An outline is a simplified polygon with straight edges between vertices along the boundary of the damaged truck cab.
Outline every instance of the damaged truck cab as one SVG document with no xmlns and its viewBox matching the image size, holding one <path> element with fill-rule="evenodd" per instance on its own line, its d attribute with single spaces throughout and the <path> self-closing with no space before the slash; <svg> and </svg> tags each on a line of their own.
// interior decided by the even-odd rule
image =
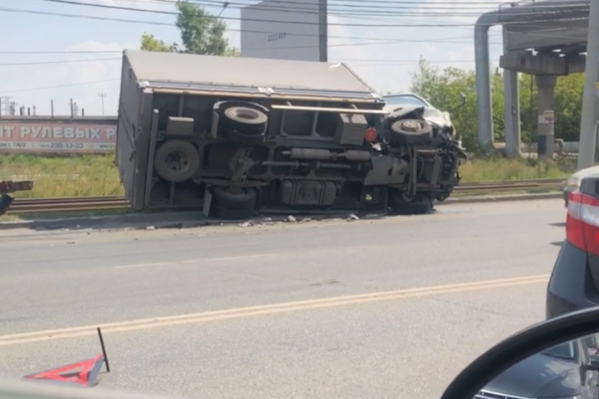
<svg viewBox="0 0 599 399">
<path fill-rule="evenodd" d="M 432 123 L 425 108 L 389 110 L 384 101 L 344 64 L 136 51 L 125 51 L 123 56 L 116 160 L 128 199 L 135 210 L 168 209 L 203 209 L 205 213 L 221 219 L 245 219 L 260 211 L 387 210 L 403 213 L 427 213 L 434 202 L 446 199 L 459 181 L 458 164 L 464 153 L 454 138 L 454 128 Z"/>
</svg>

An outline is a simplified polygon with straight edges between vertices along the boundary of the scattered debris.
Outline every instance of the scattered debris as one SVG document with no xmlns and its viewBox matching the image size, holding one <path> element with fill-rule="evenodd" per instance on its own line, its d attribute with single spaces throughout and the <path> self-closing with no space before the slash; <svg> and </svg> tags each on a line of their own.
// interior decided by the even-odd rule
<svg viewBox="0 0 599 399">
<path fill-rule="evenodd" d="M 347 218 L 347 221 L 351 221 L 360 220 L 360 218 L 354 214 L 350 214 Z"/>
<path fill-rule="evenodd" d="M 297 222 L 297 220 L 294 216 L 290 215 L 287 217 L 287 221 L 291 223 L 293 223 Z"/>
</svg>

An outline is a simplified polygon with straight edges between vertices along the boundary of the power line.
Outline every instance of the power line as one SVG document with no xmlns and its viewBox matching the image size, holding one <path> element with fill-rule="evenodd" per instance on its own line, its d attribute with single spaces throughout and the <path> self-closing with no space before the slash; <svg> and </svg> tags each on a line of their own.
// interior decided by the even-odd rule
<svg viewBox="0 0 599 399">
<path fill-rule="evenodd" d="M 66 60 L 53 61 L 31 62 L 9 63 L 0 63 L 0 66 L 20 66 L 33 65 L 56 64 L 62 64 L 78 62 L 90 62 L 113 61 L 121 61 L 123 58 L 102 58 L 100 59 L 88 59 Z M 422 60 L 409 60 L 387 59 L 371 59 L 373 58 L 366 59 L 340 58 L 330 62 L 377 62 L 384 63 L 405 64 L 418 63 Z M 471 63 L 475 60 L 449 60 L 445 59 L 441 60 L 425 60 L 426 62 L 435 63 Z"/>
<path fill-rule="evenodd" d="M 0 63 L 0 66 L 15 66 L 36 65 L 59 64 L 69 63 L 86 62 L 108 61 L 121 60 L 121 58 L 102 58 L 98 59 L 87 59 L 67 60 L 53 61 L 31 62 L 5 63 Z"/>
<path fill-rule="evenodd" d="M 0 11 L 29 14 L 51 16 L 58 16 L 77 19 L 87 19 L 120 22 L 127 23 L 144 24 L 160 26 L 177 26 L 173 23 L 169 23 L 156 21 L 146 21 L 134 19 L 127 19 L 76 14 L 71 14 L 32 10 L 28 10 L 0 7 Z M 269 31 L 247 30 L 228 28 L 226 30 L 237 32 L 258 33 L 271 34 L 276 32 Z M 360 37 L 329 35 L 328 37 L 331 39 L 366 40 L 364 37 Z M 287 36 L 310 37 L 316 37 L 319 35 L 304 33 L 292 33 L 288 32 Z M 369 38 L 370 40 L 377 41 L 394 41 L 399 39 L 377 38 Z"/>
<path fill-rule="evenodd" d="M 402 10 L 414 10 L 414 6 L 402 4 L 402 5 L 383 6 L 384 10 L 372 11 L 372 5 L 354 4 L 339 4 L 339 7 L 353 7 L 349 10 L 341 9 L 336 9 L 334 4 L 329 0 L 328 10 L 328 14 L 334 16 L 339 16 L 345 19 L 356 19 L 374 21 L 376 22 L 385 21 L 385 19 L 375 18 L 368 17 L 381 17 L 397 19 L 397 15 L 391 15 L 390 11 L 398 8 Z M 301 2 L 285 0 L 284 6 L 277 6 L 272 4 L 279 2 L 270 1 L 266 4 L 261 4 L 261 9 L 271 11 L 290 12 L 304 14 L 318 14 L 319 10 L 307 11 L 309 5 Z M 254 5 L 247 3 L 224 2 L 216 0 L 187 0 L 191 3 L 206 8 L 215 8 L 222 9 L 226 3 L 227 8 L 234 8 L 241 9 L 247 6 Z M 422 6 L 431 3 L 428 2 L 420 4 L 418 8 L 435 12 L 455 9 L 451 4 L 448 8 L 446 3 L 437 3 L 440 4 L 445 4 L 446 7 L 439 6 L 432 8 Z M 161 4 L 173 6 L 176 4 L 174 0 L 128 0 L 142 3 Z M 450 29 L 469 29 L 462 26 L 455 26 Z M 479 10 L 478 15 L 483 12 L 489 11 L 488 7 Z M 291 3 L 301 5 L 301 8 L 293 7 L 289 7 Z M 469 7 L 465 9 L 473 11 L 474 8 Z M 414 21 L 408 20 L 409 25 Z M 360 7 L 367 7 L 360 11 Z M 497 6 L 497 2 L 492 4 Z"/>
<path fill-rule="evenodd" d="M 67 0 L 37 0 L 47 2 L 81 6 L 116 10 L 137 12 L 164 15 L 169 15 L 178 16 L 179 12 L 171 11 L 144 9 L 103 4 L 96 4 Z M 465 26 L 462 24 L 377 24 L 377 27 L 383 28 L 396 27 L 418 27 L 425 27 L 458 26 Z M 319 25 L 315 22 L 297 21 L 289 21 L 262 19 L 246 18 L 245 21 L 262 22 L 278 22 L 299 25 Z M 373 28 L 373 24 L 335 23 L 329 23 L 328 26 L 361 27 L 366 27 Z M 225 20 L 240 20 L 240 18 L 228 17 L 222 17 L 221 15 L 220 19 Z M 445 13 L 443 14 L 434 14 L 445 17 L 449 16 Z M 409 13 L 408 16 L 414 16 L 417 14 Z"/>
<path fill-rule="evenodd" d="M 125 7 L 102 4 L 95 4 L 69 0 L 38 0 L 40 1 L 97 8 L 148 13 L 178 16 L 179 12 L 147 9 L 141 9 L 130 7 Z M 378 24 L 374 25 L 370 24 L 338 23 L 330 23 L 329 26 L 358 27 L 379 28 L 408 27 L 440 27 L 471 26 L 474 24 L 457 24 L 453 23 L 441 24 L 437 23 L 417 24 L 412 23 L 392 24 Z M 266 19 L 253 19 L 249 18 L 243 20 L 257 22 L 276 22 L 288 24 L 305 25 L 319 25 L 315 22 L 295 21 L 270 20 Z M 452 16 L 448 13 L 423 14 L 410 13 L 409 16 L 425 16 L 429 17 L 434 15 L 442 17 Z M 549 11 L 539 11 L 538 14 L 547 15 L 559 15 L 561 12 Z M 479 16 L 481 13 L 469 14 L 460 13 L 453 16 Z M 220 19 L 229 20 L 240 20 L 240 18 L 226 17 L 220 17 Z M 512 24 L 516 25 L 530 22 L 519 22 L 507 22 L 504 24 Z M 94 19 L 105 19 L 100 17 L 85 16 Z M 53 13 L 54 15 L 61 14 L 63 17 L 70 14 Z M 555 19 L 551 19 L 547 21 L 555 21 Z M 541 22 L 539 19 L 534 22 Z M 109 20 L 117 20 L 112 18 Z"/>
<path fill-rule="evenodd" d="M 24 92 L 41 90 L 52 89 L 80 86 L 87 85 L 111 82 L 118 81 L 121 79 L 108 79 L 106 80 L 92 81 L 61 85 L 51 86 L 39 87 L 22 89 L 10 90 L 0 90 L 1 93 L 11 93 Z"/>
<path fill-rule="evenodd" d="M 360 43 L 352 43 L 330 44 L 327 47 L 343 47 L 364 46 L 381 45 L 405 43 L 448 43 L 467 44 L 472 42 L 472 40 L 465 41 L 456 39 L 467 39 L 467 37 L 457 37 L 453 38 L 414 39 L 399 39 L 383 41 Z M 26 51 L 0 51 L 0 54 L 7 55 L 37 55 L 54 54 L 58 55 L 81 54 L 121 54 L 124 49 L 122 50 L 60 50 L 50 51 L 44 50 L 36 51 L 32 50 Z M 303 45 L 299 46 L 293 46 L 277 47 L 281 49 L 317 48 L 318 45 Z M 270 47 L 248 47 L 247 50 L 268 50 L 273 49 Z M 499 45 L 502 43 L 496 42 L 489 43 Z"/>
<path fill-rule="evenodd" d="M 149 21 L 133 19 L 128 19 L 109 17 L 104 17 L 88 15 L 62 13 L 54 12 L 31 10 L 16 9 L 10 8 L 0 7 L 0 11 L 50 16 L 58 16 L 79 19 L 86 19 L 106 21 L 152 25 L 161 26 L 176 26 L 176 24 L 156 21 Z M 245 30 L 227 28 L 229 31 L 270 34 L 275 32 L 269 31 Z M 364 40 L 364 37 L 338 36 L 329 35 L 329 38 L 348 39 L 353 39 Z M 292 36 L 313 37 L 318 36 L 313 34 L 295 33 L 287 33 L 288 36 Z M 386 40 L 382 39 L 372 38 L 372 40 Z"/>
<path fill-rule="evenodd" d="M 351 0 L 345 0 L 339 3 L 329 0 L 328 5 L 329 9 L 343 11 L 339 7 L 349 8 L 345 11 L 358 10 L 362 9 L 371 12 L 374 6 L 382 8 L 378 12 L 384 13 L 388 15 L 390 10 L 413 10 L 416 8 L 422 10 L 454 10 L 458 4 L 463 10 L 474 11 L 486 11 L 504 6 L 511 8 L 510 4 L 502 4 L 496 1 L 478 2 L 461 1 L 456 2 L 432 1 L 403 1 L 398 4 L 397 1 L 369 1 L 355 0 L 353 5 Z M 300 1 L 282 0 L 284 1 L 269 1 L 268 3 L 259 5 L 261 9 L 283 11 L 292 9 L 291 5 L 295 4 L 302 7 L 295 9 L 305 11 L 313 5 Z M 215 7 L 222 8 L 226 3 L 228 8 L 242 8 L 257 5 L 254 3 L 242 3 L 234 1 L 204 0 L 188 0 L 191 4 L 198 5 L 205 7 Z M 129 2 L 172 5 L 176 5 L 177 0 L 128 0 Z M 541 9 L 556 9 L 564 7 L 560 5 L 544 4 L 537 7 Z M 316 12 L 317 8 L 314 4 L 314 11 L 306 11 L 311 13 Z"/>
</svg>

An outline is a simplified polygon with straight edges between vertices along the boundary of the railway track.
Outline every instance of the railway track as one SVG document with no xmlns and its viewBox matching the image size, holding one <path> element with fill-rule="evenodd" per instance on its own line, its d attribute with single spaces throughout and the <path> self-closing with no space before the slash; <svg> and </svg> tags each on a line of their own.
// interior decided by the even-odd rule
<svg viewBox="0 0 599 399">
<path fill-rule="evenodd" d="M 129 208 L 129 202 L 125 197 L 117 196 L 99 196 L 97 197 L 74 197 L 52 198 L 16 198 L 10 208 L 8 213 L 13 214 L 30 213 L 76 211 L 96 211 L 125 209 Z M 522 191 L 537 189 L 549 190 L 553 189 L 558 190 L 562 188 L 565 182 L 565 179 L 539 179 L 535 180 L 502 181 L 492 182 L 468 183 L 462 184 L 454 189 L 454 193 L 459 194 L 475 194 L 505 192 Z"/>
</svg>

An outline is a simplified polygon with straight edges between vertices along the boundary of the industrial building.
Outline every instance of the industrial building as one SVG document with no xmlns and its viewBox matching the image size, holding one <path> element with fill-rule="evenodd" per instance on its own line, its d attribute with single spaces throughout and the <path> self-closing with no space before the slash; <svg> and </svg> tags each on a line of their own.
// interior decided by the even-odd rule
<svg viewBox="0 0 599 399">
<path fill-rule="evenodd" d="M 320 45 L 321 35 L 319 24 L 321 22 L 322 6 L 320 0 L 305 0 L 286 3 L 276 0 L 266 0 L 259 3 L 242 8 L 240 26 L 241 32 L 240 49 L 242 57 L 269 58 L 292 60 L 321 61 Z M 323 33 L 326 41 L 326 32 Z"/>
</svg>

